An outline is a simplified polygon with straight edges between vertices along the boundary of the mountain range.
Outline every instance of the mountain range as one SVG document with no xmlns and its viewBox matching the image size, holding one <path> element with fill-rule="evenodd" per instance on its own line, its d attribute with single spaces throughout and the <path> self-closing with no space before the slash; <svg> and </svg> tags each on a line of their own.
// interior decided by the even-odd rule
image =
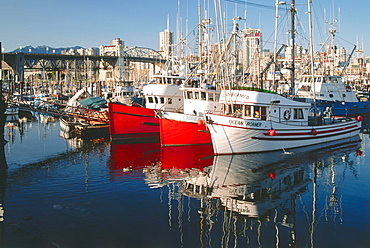
<svg viewBox="0 0 370 248">
<path fill-rule="evenodd" d="M 62 54 L 60 53 L 64 50 L 71 49 L 76 50 L 84 47 L 79 46 L 70 47 L 60 48 L 55 48 L 44 45 L 35 47 L 28 45 L 30 46 L 21 47 L 14 50 L 9 53 L 26 53 L 45 54 L 49 54 L 47 53 L 53 54 L 51 53 L 58 54 Z M 97 48 L 92 48 L 95 49 L 99 49 Z"/>
</svg>

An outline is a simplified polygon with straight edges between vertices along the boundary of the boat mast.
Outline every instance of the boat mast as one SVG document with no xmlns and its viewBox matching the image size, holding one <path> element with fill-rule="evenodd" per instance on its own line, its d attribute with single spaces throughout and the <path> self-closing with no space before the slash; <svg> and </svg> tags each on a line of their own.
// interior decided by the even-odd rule
<svg viewBox="0 0 370 248">
<path fill-rule="evenodd" d="M 203 39 L 202 30 L 201 13 L 201 9 L 200 0 L 198 0 L 198 27 L 199 43 L 199 48 L 198 46 L 199 52 L 199 62 L 201 65 L 202 61 L 202 55 L 203 51 L 202 47 Z M 200 64 L 200 69 L 202 69 L 202 67 Z"/>
<path fill-rule="evenodd" d="M 310 37 L 309 41 L 310 45 L 311 61 L 311 73 L 312 79 L 311 77 L 312 83 L 312 91 L 314 95 L 314 117 L 316 122 L 316 98 L 315 81 L 315 77 L 314 64 L 315 60 L 314 53 L 313 34 L 313 26 L 311 8 L 312 0 L 308 0 L 308 8 L 309 26 L 309 33 Z"/>
<path fill-rule="evenodd" d="M 279 9 L 279 5 L 284 5 L 287 3 L 285 2 L 279 2 L 279 0 L 276 0 L 275 5 L 275 22 L 274 41 L 274 53 L 273 62 L 274 66 L 273 75 L 273 85 L 277 90 L 278 84 L 276 81 L 277 62 L 277 54 L 280 53 L 280 49 L 278 53 L 277 50 L 277 44 L 278 26 L 278 18 L 280 17 L 278 14 Z"/>
<path fill-rule="evenodd" d="M 273 85 L 276 87 L 277 87 L 277 85 L 275 86 L 275 79 L 276 71 L 277 63 L 276 65 L 277 60 L 276 55 L 277 46 L 277 42 L 278 24 L 278 18 L 279 18 L 278 14 L 278 10 L 279 0 L 276 0 L 275 7 L 275 32 L 274 37 L 275 35 L 274 42 L 274 55 L 273 60 L 274 58 L 273 64 L 274 62 L 273 81 Z"/>
<path fill-rule="evenodd" d="M 291 71 L 291 94 L 294 95 L 295 93 L 295 31 L 296 33 L 295 26 L 295 16 L 296 12 L 295 5 L 295 0 L 292 0 L 291 5 L 290 11 L 291 13 L 291 41 L 292 47 L 291 54 L 292 58 Z"/>
</svg>

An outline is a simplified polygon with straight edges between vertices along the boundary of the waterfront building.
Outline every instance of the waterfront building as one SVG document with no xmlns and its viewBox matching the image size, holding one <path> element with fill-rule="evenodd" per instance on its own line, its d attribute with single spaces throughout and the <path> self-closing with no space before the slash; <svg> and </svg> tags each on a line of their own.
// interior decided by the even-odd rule
<svg viewBox="0 0 370 248">
<path fill-rule="evenodd" d="M 163 31 L 159 33 L 159 41 L 160 45 L 159 49 L 162 54 L 162 55 L 164 58 L 168 58 L 173 55 L 173 32 L 170 31 L 169 28 L 168 28 Z"/>
<path fill-rule="evenodd" d="M 258 80 L 258 76 L 261 70 L 261 50 L 262 38 L 261 34 L 260 29 L 253 29 L 243 29 L 242 32 L 243 36 L 242 47 L 242 55 L 243 71 L 250 74 L 252 80 L 256 81 Z"/>
<path fill-rule="evenodd" d="M 127 79 L 129 76 L 126 71 L 125 69 L 124 52 L 127 47 L 125 45 L 124 41 L 119 38 L 115 38 L 113 41 L 112 39 L 109 46 L 100 45 L 100 56 L 118 56 L 117 62 L 115 66 L 113 67 L 106 67 L 108 68 L 101 67 L 99 74 L 100 75 L 99 80 L 102 81 L 118 82 Z"/>
</svg>

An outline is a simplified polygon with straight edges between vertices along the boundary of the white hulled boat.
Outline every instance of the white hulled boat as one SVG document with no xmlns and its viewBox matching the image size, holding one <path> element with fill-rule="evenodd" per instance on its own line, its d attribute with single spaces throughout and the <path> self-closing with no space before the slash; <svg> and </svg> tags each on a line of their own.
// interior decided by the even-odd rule
<svg viewBox="0 0 370 248">
<path fill-rule="evenodd" d="M 232 154 L 258 152 L 262 152 L 307 146 L 358 136 L 361 126 L 361 117 L 353 119 L 343 117 L 338 119 L 331 116 L 320 118 L 311 115 L 311 104 L 292 100 L 271 92 L 252 90 L 222 90 L 220 98 L 220 103 L 224 104 L 225 113 L 221 115 L 209 113 L 205 114 L 206 120 L 206 124 L 210 131 L 215 154 Z"/>
</svg>

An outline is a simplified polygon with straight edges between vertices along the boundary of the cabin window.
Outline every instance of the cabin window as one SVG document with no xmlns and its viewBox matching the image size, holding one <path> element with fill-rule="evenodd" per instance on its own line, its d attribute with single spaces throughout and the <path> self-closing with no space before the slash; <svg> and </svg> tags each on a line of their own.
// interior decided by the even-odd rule
<svg viewBox="0 0 370 248">
<path fill-rule="evenodd" d="M 206 93 L 205 92 L 201 92 L 201 100 L 206 100 Z"/>
<path fill-rule="evenodd" d="M 148 97 L 148 101 L 149 103 L 153 103 L 154 101 L 153 102 L 153 97 Z"/>
<path fill-rule="evenodd" d="M 346 96 L 346 94 L 342 94 L 343 98 L 347 97 Z"/>
<path fill-rule="evenodd" d="M 252 111 L 251 106 L 247 105 L 245 105 L 245 115 L 244 113 L 245 117 L 252 117 Z"/>
<path fill-rule="evenodd" d="M 168 100 L 168 104 L 172 104 L 172 98 L 168 98 L 167 102 Z"/>
<path fill-rule="evenodd" d="M 214 94 L 212 93 L 208 93 L 208 99 L 209 101 L 213 101 L 214 99 Z"/>
<path fill-rule="evenodd" d="M 188 93 L 188 99 L 193 99 L 193 92 L 191 91 L 189 92 Z"/>
<path fill-rule="evenodd" d="M 219 101 L 220 98 L 220 94 L 219 93 L 215 93 L 215 99 L 213 100 L 218 101 Z"/>
<path fill-rule="evenodd" d="M 267 114 L 266 107 L 258 106 L 254 106 L 254 110 L 253 115 L 254 118 L 260 118 L 262 120 L 266 120 Z"/>
<path fill-rule="evenodd" d="M 304 85 L 299 89 L 302 91 L 308 91 L 308 87 L 305 85 Z"/>
<path fill-rule="evenodd" d="M 241 117 L 243 112 L 243 105 L 237 104 L 236 103 L 233 107 L 234 111 L 231 113 L 234 113 L 234 116 L 239 117 Z"/>
<path fill-rule="evenodd" d="M 334 97 L 333 94 L 329 94 L 329 97 L 333 98 Z"/>
<path fill-rule="evenodd" d="M 160 103 L 163 104 L 165 103 L 165 101 L 164 97 L 160 97 Z"/>
<path fill-rule="evenodd" d="M 158 102 L 159 102 L 157 97 L 154 97 L 155 103 L 158 104 Z"/>
<path fill-rule="evenodd" d="M 267 113 L 266 115 L 267 110 L 266 112 L 266 107 L 262 107 L 260 108 L 261 110 L 261 120 L 266 120 L 267 118 Z"/>
<path fill-rule="evenodd" d="M 294 119 L 304 119 L 303 110 L 304 109 L 294 109 Z"/>
<path fill-rule="evenodd" d="M 194 92 L 194 99 L 199 99 L 199 92 Z"/>
<path fill-rule="evenodd" d="M 253 117 L 256 118 L 260 118 L 261 115 L 260 108 L 259 106 L 254 106 L 254 112 Z"/>
<path fill-rule="evenodd" d="M 190 92 L 185 92 L 184 97 L 185 99 L 189 99 L 190 97 Z"/>
</svg>

